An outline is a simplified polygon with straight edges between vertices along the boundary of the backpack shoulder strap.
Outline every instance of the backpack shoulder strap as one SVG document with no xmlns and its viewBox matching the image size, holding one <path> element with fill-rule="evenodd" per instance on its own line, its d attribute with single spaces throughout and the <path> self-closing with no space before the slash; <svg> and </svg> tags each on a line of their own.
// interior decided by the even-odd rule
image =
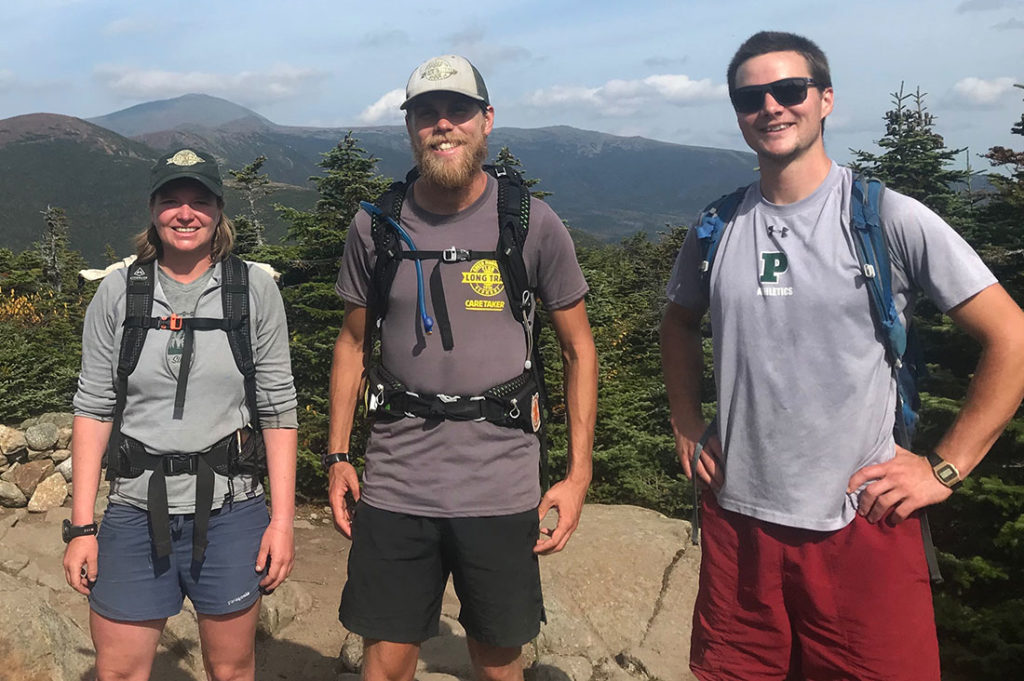
<svg viewBox="0 0 1024 681">
<path fill-rule="evenodd" d="M 148 321 L 152 315 L 153 300 L 155 285 L 155 260 L 140 264 L 128 265 L 126 296 L 126 310 L 117 368 L 119 382 L 133 373 L 138 363 L 149 327 Z M 122 392 L 119 387 L 118 392 Z"/>
<path fill-rule="evenodd" d="M 374 246 L 375 256 L 368 296 L 368 305 L 378 324 L 384 317 L 387 311 L 391 287 L 400 261 L 398 255 L 400 251 L 399 237 L 386 221 L 388 217 L 399 222 L 406 192 L 409 185 L 418 175 L 418 170 L 414 167 L 407 175 L 405 181 L 395 181 L 374 203 L 381 210 L 382 215 L 371 215 L 371 236 Z"/>
<path fill-rule="evenodd" d="M 710 204 L 702 211 L 695 227 L 698 241 L 700 257 L 700 272 L 701 282 L 706 296 L 710 295 L 710 278 L 713 264 L 723 232 L 728 224 L 732 221 L 747 190 L 747 186 L 743 186 L 719 198 Z"/>
<path fill-rule="evenodd" d="M 860 266 L 870 293 L 875 319 L 885 343 L 889 360 L 896 367 L 900 367 L 907 345 L 907 334 L 896 310 L 892 292 L 892 276 L 887 234 L 882 225 L 879 208 L 884 188 L 882 181 L 876 178 L 866 178 L 858 175 L 854 177 L 851 189 L 851 214 L 852 230 Z"/>
<path fill-rule="evenodd" d="M 255 379 L 256 371 L 252 350 L 250 318 L 249 275 L 247 263 L 232 253 L 222 261 L 222 277 L 221 294 L 224 317 L 227 322 L 225 330 L 235 363 L 244 380 L 247 405 L 249 409 L 251 425 L 255 430 L 260 428 L 257 408 Z"/>
<path fill-rule="evenodd" d="M 531 314 L 533 307 L 533 296 L 523 256 L 523 251 L 529 228 L 530 205 L 531 195 L 520 173 L 513 168 L 502 165 L 493 166 L 489 165 L 483 168 L 497 179 L 498 185 L 497 207 L 499 232 L 496 257 L 513 315 L 521 323 Z"/>
<path fill-rule="evenodd" d="M 108 441 L 108 461 L 115 461 L 114 455 L 120 447 L 122 418 L 126 403 L 128 377 L 133 373 L 138 364 L 148 331 L 152 327 L 151 322 L 155 282 L 155 260 L 144 263 L 133 263 L 127 266 L 125 315 L 116 371 L 114 416 L 111 436 Z M 112 480 L 116 473 L 113 466 L 108 466 L 107 479 Z"/>
</svg>

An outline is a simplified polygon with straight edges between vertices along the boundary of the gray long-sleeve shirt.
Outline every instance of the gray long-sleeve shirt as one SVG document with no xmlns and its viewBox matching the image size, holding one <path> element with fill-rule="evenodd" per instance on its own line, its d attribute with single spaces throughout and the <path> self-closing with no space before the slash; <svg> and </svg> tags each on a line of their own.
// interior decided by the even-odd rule
<svg viewBox="0 0 1024 681">
<path fill-rule="evenodd" d="M 150 454 L 199 453 L 250 421 L 242 378 L 233 359 L 226 335 L 223 331 L 197 331 L 183 415 L 179 421 L 172 418 L 181 348 L 180 342 L 170 330 L 149 330 L 135 373 L 129 379 L 121 432 L 145 444 Z M 250 324 L 257 385 L 257 407 L 262 428 L 295 428 L 297 403 L 290 365 L 287 324 L 280 294 L 268 273 L 249 265 Z M 130 265 L 109 275 L 101 284 L 87 310 L 83 333 L 83 360 L 74 406 L 75 414 L 109 422 L 114 418 L 116 371 L 126 304 L 126 285 Z M 164 316 L 175 313 L 199 317 L 224 317 L 221 299 L 222 265 L 218 262 L 191 310 L 173 310 L 158 277 L 154 287 L 153 316 Z M 195 476 L 184 475 L 167 478 L 170 513 L 194 513 Z M 118 478 L 111 488 L 111 500 L 145 509 L 149 472 L 133 479 Z M 221 506 L 227 497 L 242 498 L 261 492 L 258 481 L 246 478 L 231 480 L 218 474 L 214 494 L 214 508 Z"/>
</svg>

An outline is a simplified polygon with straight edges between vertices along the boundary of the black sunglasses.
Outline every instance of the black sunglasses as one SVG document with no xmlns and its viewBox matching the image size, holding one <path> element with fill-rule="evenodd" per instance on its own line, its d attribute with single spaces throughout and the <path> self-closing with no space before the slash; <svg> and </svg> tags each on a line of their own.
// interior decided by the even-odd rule
<svg viewBox="0 0 1024 681">
<path fill-rule="evenodd" d="M 776 102 L 783 106 L 795 106 L 805 101 L 808 93 L 808 87 L 823 87 L 810 78 L 802 77 L 791 77 L 765 84 L 748 86 L 737 88 L 731 93 L 730 98 L 736 113 L 748 114 L 757 112 L 762 108 L 765 93 L 771 93 Z"/>
</svg>

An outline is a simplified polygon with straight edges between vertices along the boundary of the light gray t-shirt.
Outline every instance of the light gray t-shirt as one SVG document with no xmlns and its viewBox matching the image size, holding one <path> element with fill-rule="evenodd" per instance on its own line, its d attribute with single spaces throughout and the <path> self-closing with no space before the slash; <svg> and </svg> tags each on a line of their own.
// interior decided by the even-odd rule
<svg viewBox="0 0 1024 681">
<path fill-rule="evenodd" d="M 538 439 L 534 434 L 485 422 L 428 421 L 418 418 L 403 418 L 393 422 L 375 421 L 367 447 L 363 498 L 373 506 L 392 511 L 435 517 L 503 515 L 529 510 L 539 504 Z M 426 394 L 471 395 L 522 374 L 527 353 L 524 329 L 513 317 L 495 260 L 480 260 L 440 264 L 435 260 L 422 260 L 427 312 L 437 318 L 429 286 L 436 267 L 441 278 L 455 346 L 449 351 L 443 348 L 439 331 L 425 336 L 417 309 L 417 286 L 414 262 L 402 259 L 396 274 L 381 334 L 383 364 L 412 390 Z M 524 261 L 539 298 L 548 309 L 561 309 L 581 299 L 588 291 L 567 230 L 547 204 L 532 199 L 529 230 L 524 249 Z M 451 248 L 493 251 L 497 242 L 497 182 L 489 176 L 487 189 L 477 202 L 459 214 L 443 216 L 425 212 L 415 204 L 411 188 L 402 209 L 401 223 L 419 251 Z M 366 307 L 369 282 L 375 258 L 368 214 L 360 210 L 350 228 L 336 288 L 339 296 L 351 303 Z"/>
<path fill-rule="evenodd" d="M 174 331 L 154 328 L 147 333 L 137 368 L 129 378 L 121 432 L 145 444 L 150 454 L 199 453 L 251 421 L 242 378 L 237 368 L 224 331 L 197 331 L 182 420 L 172 418 L 183 343 Z M 293 428 L 297 427 L 295 390 L 290 367 L 287 326 L 282 298 L 273 279 L 260 268 L 249 265 L 250 328 L 256 372 L 256 399 L 262 428 Z M 102 281 L 87 310 L 83 330 L 82 368 L 74 401 L 75 414 L 105 421 L 114 420 L 116 371 L 125 315 L 127 278 L 132 265 L 113 272 Z M 220 318 L 224 316 L 221 293 L 223 264 L 218 263 L 194 282 L 182 285 L 159 272 L 154 285 L 153 316 L 166 316 L 173 312 L 190 316 Z M 111 486 L 110 501 L 146 509 L 149 471 L 136 478 L 118 478 Z M 167 478 L 169 511 L 176 514 L 194 513 L 196 476 L 180 475 Z M 262 492 L 258 480 L 240 477 L 232 480 L 217 474 L 213 507 L 218 509 L 228 497 L 238 500 Z"/>
<path fill-rule="evenodd" d="M 720 431 L 725 454 L 725 483 L 717 498 L 723 508 L 778 524 L 816 530 L 838 530 L 854 518 L 859 494 L 846 494 L 849 477 L 860 467 L 892 459 L 895 386 L 875 324 L 850 228 L 851 170 L 833 164 L 828 176 L 812 195 L 794 204 L 774 205 L 762 198 L 757 182 L 749 187 L 735 217 L 723 234 L 710 279 L 710 299 Z M 894 302 L 904 321 L 919 291 L 946 312 L 997 281 L 966 242 L 936 214 L 911 198 L 886 189 L 880 209 L 892 260 Z M 699 251 L 695 230 L 690 230 L 677 258 L 667 290 L 668 299 L 684 307 L 702 311 L 710 306 L 699 280 Z"/>
</svg>

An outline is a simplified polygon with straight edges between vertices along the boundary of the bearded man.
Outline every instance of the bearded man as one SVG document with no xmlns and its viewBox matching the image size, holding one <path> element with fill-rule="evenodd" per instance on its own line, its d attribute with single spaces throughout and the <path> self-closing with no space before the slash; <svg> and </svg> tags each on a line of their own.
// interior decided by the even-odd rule
<svg viewBox="0 0 1024 681">
<path fill-rule="evenodd" d="M 449 575 L 453 578 L 474 671 L 478 679 L 522 681 L 521 646 L 536 636 L 544 616 L 537 556 L 561 550 L 576 527 L 590 480 L 597 383 L 596 353 L 584 304 L 587 287 L 566 228 L 547 204 L 532 198 L 509 170 L 482 167 L 495 117 L 482 76 L 466 58 L 447 54 L 424 62 L 410 76 L 402 106 L 417 169 L 352 221 L 335 290 L 345 303 L 345 316 L 333 354 L 329 448 L 322 460 L 330 478 L 330 500 L 337 529 L 353 541 L 339 613 L 344 627 L 364 637 L 363 679 L 413 679 L 421 642 L 437 634 L 443 594 Z M 540 400 L 543 384 L 534 354 L 534 300 L 543 299 L 562 351 L 568 427 L 568 472 L 543 495 L 538 475 L 543 429 Z M 354 412 L 365 380 L 368 412 L 375 416 L 366 448 L 363 487 L 348 455 Z M 538 523 L 551 508 L 558 511 L 557 527 L 541 532 Z M 372 338 L 380 334 L 380 361 L 371 356 Z M 511 248 L 498 248 L 499 237 L 510 239 Z M 429 269 L 429 292 L 424 285 L 424 271 Z"/>
</svg>

